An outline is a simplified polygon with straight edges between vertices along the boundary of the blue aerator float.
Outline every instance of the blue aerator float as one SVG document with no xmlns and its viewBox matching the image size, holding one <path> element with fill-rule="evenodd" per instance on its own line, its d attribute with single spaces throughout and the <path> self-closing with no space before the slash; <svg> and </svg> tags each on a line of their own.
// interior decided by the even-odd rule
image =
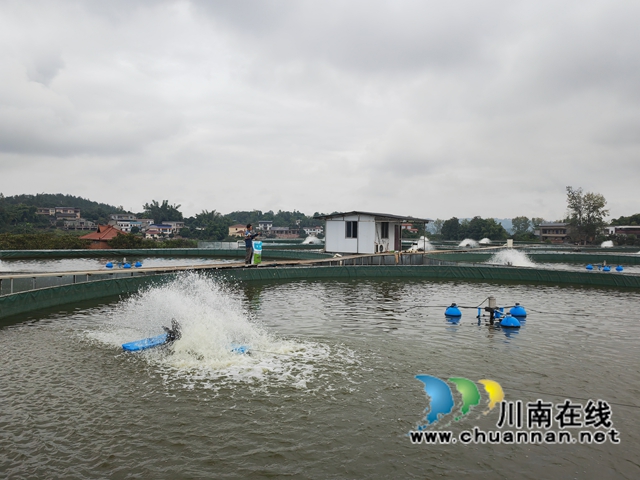
<svg viewBox="0 0 640 480">
<path fill-rule="evenodd" d="M 140 351 L 160 346 L 169 345 L 181 338 L 181 328 L 179 323 L 174 319 L 172 319 L 171 328 L 162 326 L 166 333 L 157 336 L 122 344 L 123 351 Z M 250 348 L 248 345 L 230 344 L 229 348 L 231 353 L 242 354 L 250 354 Z"/>
<path fill-rule="evenodd" d="M 140 261 L 136 261 L 134 265 L 137 269 L 138 268 L 142 267 L 142 263 Z"/>
<path fill-rule="evenodd" d="M 586 270 L 590 271 L 594 270 L 592 269 L 594 268 L 592 264 L 588 264 L 586 267 Z"/>
<path fill-rule="evenodd" d="M 512 314 L 508 313 L 502 319 L 499 323 L 501 327 L 506 328 L 520 328 L 521 324 L 519 320 L 511 315 Z"/>
<path fill-rule="evenodd" d="M 456 303 L 452 303 L 449 307 L 446 308 L 445 313 L 445 319 L 450 323 L 455 324 L 459 324 L 462 314 L 460 309 Z"/>
<path fill-rule="evenodd" d="M 449 307 L 446 308 L 445 312 L 445 316 L 448 317 L 461 317 L 462 314 L 460 309 L 459 308 L 456 303 L 452 303 Z"/>
<path fill-rule="evenodd" d="M 113 264 L 113 263 L 109 261 L 109 262 L 106 263 L 105 267 L 109 269 L 112 269 L 114 265 Z"/>
<path fill-rule="evenodd" d="M 620 265 L 618 265 L 615 270 L 618 272 L 621 272 L 625 269 Z"/>
<path fill-rule="evenodd" d="M 526 319 L 527 313 L 524 307 L 522 307 L 519 303 L 515 303 L 514 307 L 511 308 L 509 312 L 510 315 L 517 318 L 522 320 Z"/>
</svg>

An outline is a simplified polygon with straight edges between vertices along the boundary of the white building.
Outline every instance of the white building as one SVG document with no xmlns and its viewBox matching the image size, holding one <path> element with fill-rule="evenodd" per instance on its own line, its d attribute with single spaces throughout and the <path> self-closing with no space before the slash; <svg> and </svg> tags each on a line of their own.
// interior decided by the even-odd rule
<svg viewBox="0 0 640 480">
<path fill-rule="evenodd" d="M 260 220 L 258 223 L 258 230 L 263 231 L 270 231 L 273 225 L 273 221 L 269 220 Z"/>
<path fill-rule="evenodd" d="M 303 229 L 306 235 L 316 235 L 323 234 L 324 230 L 322 226 L 315 226 L 311 227 L 303 227 Z"/>
<path fill-rule="evenodd" d="M 121 213 L 117 214 L 110 214 L 110 220 L 117 222 L 120 221 L 131 221 L 136 220 L 136 218 L 134 214 L 126 214 Z"/>
<path fill-rule="evenodd" d="M 354 211 L 350 212 L 319 216 L 314 218 L 325 220 L 325 251 L 333 253 L 351 253 L 370 254 L 401 250 L 401 224 L 409 222 L 415 224 L 432 222 L 432 219 L 423 219 L 406 216 L 402 216 L 379 213 Z"/>
<path fill-rule="evenodd" d="M 142 222 L 135 220 L 118 220 L 120 221 L 116 221 L 116 226 L 122 231 L 126 233 L 130 233 L 133 227 L 137 227 L 140 231 L 142 227 Z"/>
<path fill-rule="evenodd" d="M 178 234 L 181 229 L 185 227 L 185 223 L 182 221 L 167 221 L 163 222 L 163 225 L 167 225 L 171 226 L 171 233 L 176 234 Z"/>
</svg>

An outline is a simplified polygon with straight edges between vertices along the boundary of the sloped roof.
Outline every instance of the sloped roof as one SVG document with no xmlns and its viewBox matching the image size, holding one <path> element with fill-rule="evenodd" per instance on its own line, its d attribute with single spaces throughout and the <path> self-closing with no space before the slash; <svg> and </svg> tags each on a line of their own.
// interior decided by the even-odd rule
<svg viewBox="0 0 640 480">
<path fill-rule="evenodd" d="M 337 213 L 326 215 L 315 216 L 314 218 L 323 220 L 352 215 L 362 215 L 373 216 L 378 221 L 398 221 L 405 222 L 426 223 L 433 222 L 433 219 L 419 218 L 408 216 L 404 216 L 381 213 L 358 211 L 350 211 L 352 212 Z"/>
<path fill-rule="evenodd" d="M 107 241 L 115 237 L 120 234 L 124 233 L 110 225 L 99 225 L 97 231 L 88 234 L 83 236 L 79 237 L 80 239 L 97 240 Z"/>
</svg>

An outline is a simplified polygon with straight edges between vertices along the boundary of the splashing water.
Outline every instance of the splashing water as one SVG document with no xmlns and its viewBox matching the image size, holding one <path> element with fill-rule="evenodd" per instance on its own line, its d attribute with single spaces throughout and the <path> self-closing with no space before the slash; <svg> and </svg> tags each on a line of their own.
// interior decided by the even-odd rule
<svg viewBox="0 0 640 480">
<path fill-rule="evenodd" d="M 484 263 L 498 265 L 506 265 L 524 267 L 534 267 L 535 263 L 523 252 L 511 249 L 506 250 L 502 250 L 496 253 L 488 260 Z"/>
<path fill-rule="evenodd" d="M 417 241 L 413 242 L 411 246 L 408 250 L 409 251 L 421 251 L 419 250 L 426 251 L 435 250 L 435 247 L 431 244 L 426 236 L 421 236 Z"/>
<path fill-rule="evenodd" d="M 466 238 L 461 243 L 460 241 L 459 247 L 469 247 L 473 248 L 478 247 L 479 243 L 475 240 Z"/>
<path fill-rule="evenodd" d="M 611 248 L 614 246 L 613 241 L 609 240 L 602 242 L 601 247 L 602 248 Z"/>
<path fill-rule="evenodd" d="M 492 243 L 490 239 L 485 237 L 479 241 L 479 244 L 483 245 L 487 245 Z"/>
<path fill-rule="evenodd" d="M 137 360 L 141 358 L 161 371 L 168 384 L 178 380 L 192 389 L 195 384 L 207 386 L 214 379 L 222 378 L 250 382 L 264 378 L 276 379 L 298 388 L 306 388 L 306 383 L 315 376 L 316 364 L 331 358 L 339 359 L 352 356 L 351 352 L 312 342 L 279 339 L 254 320 L 243 308 L 239 297 L 228 286 L 204 275 L 184 272 L 169 283 L 144 290 L 117 305 L 106 325 L 97 331 L 89 332 L 89 337 L 114 347 L 121 348 L 121 343 L 161 334 L 163 325 L 169 326 L 173 317 L 180 323 L 182 336 L 169 347 L 157 348 L 125 356 Z M 232 352 L 231 345 L 249 345 L 251 354 L 245 355 Z"/>
<path fill-rule="evenodd" d="M 324 241 L 313 235 L 308 235 L 302 243 L 303 244 L 308 245 L 306 244 L 320 245 L 324 244 Z"/>
</svg>

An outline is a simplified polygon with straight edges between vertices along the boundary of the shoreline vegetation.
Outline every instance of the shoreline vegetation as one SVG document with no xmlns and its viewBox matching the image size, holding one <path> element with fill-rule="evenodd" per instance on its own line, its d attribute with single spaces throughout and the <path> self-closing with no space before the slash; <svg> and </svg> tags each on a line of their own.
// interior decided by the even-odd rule
<svg viewBox="0 0 640 480">
<path fill-rule="evenodd" d="M 48 233 L 41 233 L 17 234 L 5 233 L 0 234 L 0 250 L 53 250 L 90 249 L 91 241 L 80 239 L 77 235 L 67 234 Z M 197 241 L 185 239 L 168 239 L 164 241 L 146 240 L 134 235 L 128 234 L 122 234 L 108 242 L 110 248 L 115 249 L 143 249 L 166 248 L 193 248 L 197 247 Z"/>
<path fill-rule="evenodd" d="M 96 225 L 114 224 L 112 214 L 125 214 L 152 220 L 155 225 L 165 222 L 183 222 L 183 227 L 167 236 L 157 240 L 147 239 L 138 227 L 133 227 L 130 233 L 122 233 L 108 242 L 109 248 L 119 249 L 182 248 L 197 247 L 197 241 L 234 241 L 238 238 L 231 235 L 231 227 L 235 225 L 257 224 L 261 221 L 268 221 L 275 227 L 287 227 L 299 232 L 299 238 L 304 238 L 303 228 L 317 226 L 322 222 L 315 217 L 323 215 L 316 211 L 311 217 L 298 211 L 238 211 L 222 214 L 214 210 L 205 210 L 193 216 L 184 217 L 178 204 L 170 204 L 168 200 L 145 203 L 141 212 L 134 213 L 115 206 L 65 194 L 25 194 L 6 197 L 0 192 L 0 250 L 29 250 L 90 249 L 90 241 L 77 238 L 94 230 L 89 229 L 75 230 L 71 222 L 67 222 L 70 213 L 63 211 L 58 214 L 57 209 L 73 208 L 77 216 Z M 427 226 L 416 224 L 403 231 L 403 239 L 418 239 L 424 235 L 433 241 L 460 241 L 465 239 L 501 241 L 511 238 L 515 241 L 541 243 L 535 231 L 546 221 L 542 218 L 521 216 L 510 219 L 484 218 L 477 216 L 472 218 L 437 219 Z M 608 215 L 606 201 L 602 195 L 567 187 L 567 218 L 555 222 L 565 222 L 571 226 L 568 237 L 572 244 L 598 244 L 611 239 L 615 245 L 639 245 L 640 238 L 633 234 L 604 234 L 604 217 Z M 610 225 L 640 225 L 640 214 L 610 220 Z M 57 210 L 55 215 L 43 213 L 42 209 Z"/>
</svg>

